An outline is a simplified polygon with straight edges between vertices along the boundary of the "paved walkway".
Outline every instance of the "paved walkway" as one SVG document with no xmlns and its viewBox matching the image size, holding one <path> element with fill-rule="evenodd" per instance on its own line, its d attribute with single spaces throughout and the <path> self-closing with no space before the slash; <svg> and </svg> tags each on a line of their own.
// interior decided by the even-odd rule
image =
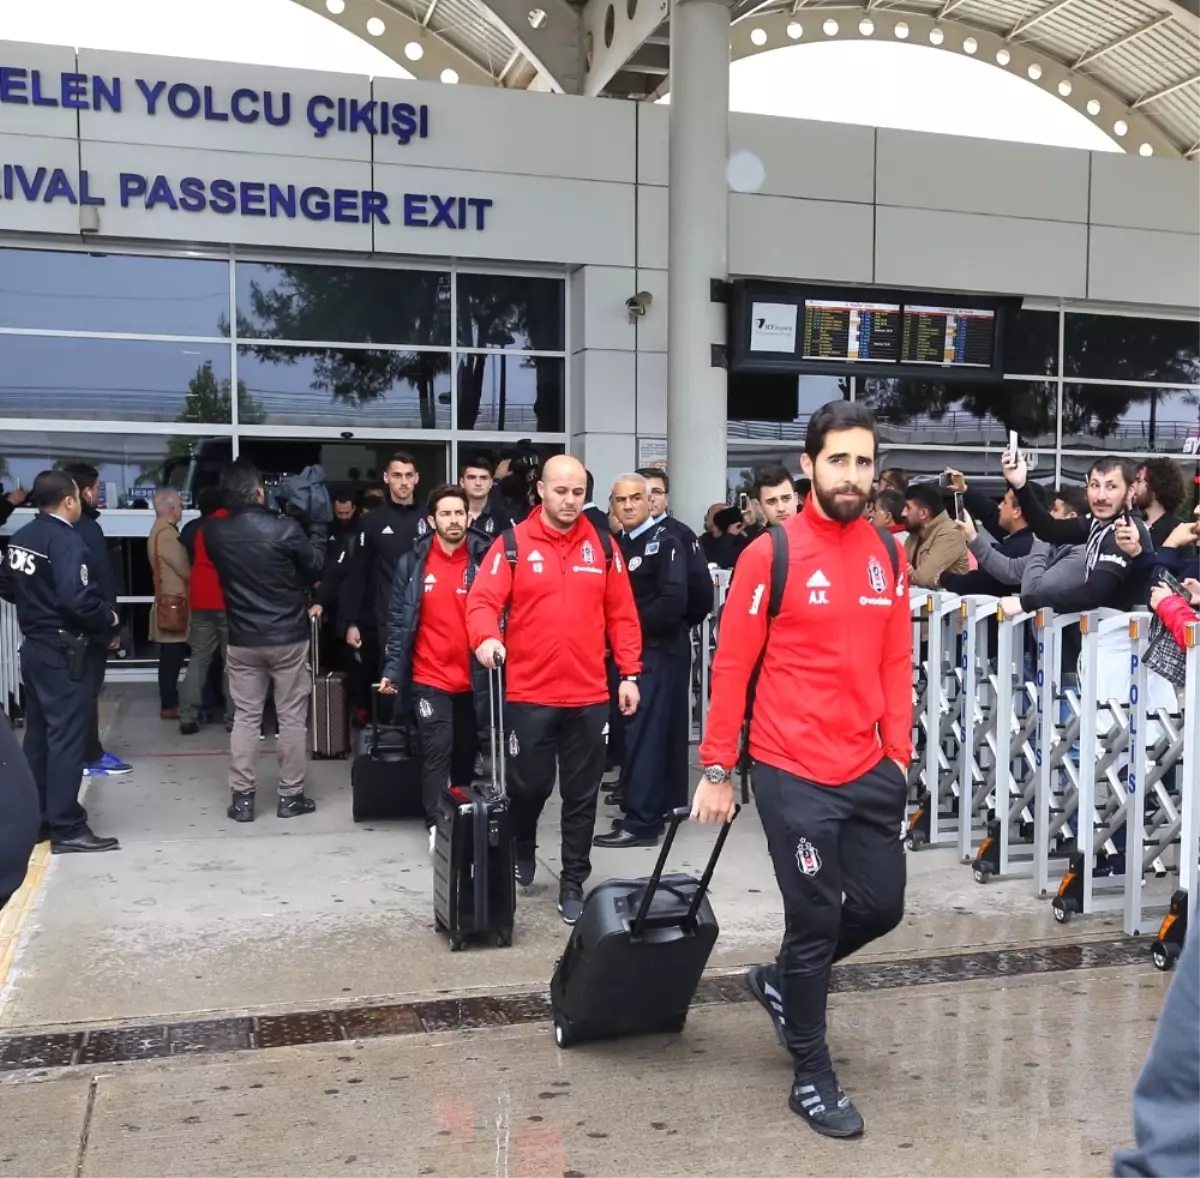
<svg viewBox="0 0 1200 1178">
<path fill-rule="evenodd" d="M 10 1073 L 0 1083 L 0 1123 L 12 1127 L 0 1133 L 0 1174 L 716 1174 L 1102 1174 L 1112 1147 L 1128 1139 L 1128 1097 L 1161 1004 L 1164 979 L 1145 964 L 844 994 L 833 1000 L 833 1040 L 845 1083 L 860 1101 L 870 1132 L 864 1143 L 836 1146 L 815 1138 L 786 1109 L 788 1065 L 754 1004 L 699 1006 L 682 1037 L 655 1037 L 559 1052 L 545 1023 L 154 1061 Z M 218 1016 L 335 1010 L 350 1004 L 543 990 L 567 934 L 555 911 L 557 856 L 548 836 L 535 889 L 521 897 L 515 946 L 451 954 L 432 926 L 432 892 L 426 839 L 418 823 L 357 826 L 350 819 L 347 763 L 313 764 L 309 789 L 321 807 L 313 817 L 280 822 L 269 805 L 248 828 L 226 820 L 224 732 L 216 729 L 186 740 L 158 718 L 151 688 L 122 687 L 106 694 L 107 746 L 136 764 L 132 777 L 95 782 L 86 801 L 96 829 L 123 839 L 117 854 L 53 858 L 31 904 L 0 1000 L 0 1030 L 10 1035 Z M 949 850 L 911 855 L 907 919 L 864 960 L 935 963 L 947 954 L 1119 938 L 1117 922 L 1102 917 L 1059 927 L 1022 880 L 978 886 Z M 782 925 L 760 826 L 751 807 L 734 826 L 712 896 L 723 929 L 712 964 L 717 973 L 772 956 Z M 593 878 L 646 873 L 653 851 L 596 851 Z M 702 867 L 712 831 L 686 827 L 675 860 L 682 867 Z M 264 757 L 259 797 L 270 798 L 274 761 Z"/>
</svg>

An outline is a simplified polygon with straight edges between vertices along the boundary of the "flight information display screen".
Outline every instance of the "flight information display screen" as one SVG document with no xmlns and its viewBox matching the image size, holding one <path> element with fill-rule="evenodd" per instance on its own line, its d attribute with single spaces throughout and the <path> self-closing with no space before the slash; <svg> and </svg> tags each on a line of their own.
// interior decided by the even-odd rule
<svg viewBox="0 0 1200 1178">
<path fill-rule="evenodd" d="M 902 360 L 907 363 L 956 367 L 992 367 L 995 355 L 996 315 L 993 310 L 910 305 L 903 307 Z"/>
<path fill-rule="evenodd" d="M 806 360 L 840 362 L 897 362 L 901 354 L 901 308 L 899 304 L 876 302 L 857 302 L 835 299 L 805 299 L 804 304 L 804 333 L 802 358 Z"/>
</svg>

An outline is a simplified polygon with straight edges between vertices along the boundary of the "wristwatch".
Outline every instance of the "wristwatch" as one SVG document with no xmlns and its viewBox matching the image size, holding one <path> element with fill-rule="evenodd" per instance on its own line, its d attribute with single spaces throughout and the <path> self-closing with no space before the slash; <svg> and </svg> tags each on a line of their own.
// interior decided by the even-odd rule
<svg viewBox="0 0 1200 1178">
<path fill-rule="evenodd" d="M 636 674 L 629 674 L 621 676 L 621 682 L 626 682 L 636 684 L 640 683 L 640 675 Z"/>
<path fill-rule="evenodd" d="M 712 765 L 704 768 L 703 773 L 706 780 L 710 783 L 716 785 L 723 784 L 729 781 L 731 776 L 730 772 L 721 766 Z"/>
</svg>

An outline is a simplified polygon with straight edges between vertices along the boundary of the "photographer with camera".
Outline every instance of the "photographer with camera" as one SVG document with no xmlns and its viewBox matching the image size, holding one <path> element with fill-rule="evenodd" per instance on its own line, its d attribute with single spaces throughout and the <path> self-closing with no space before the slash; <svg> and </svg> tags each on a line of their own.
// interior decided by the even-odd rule
<svg viewBox="0 0 1200 1178">
<path fill-rule="evenodd" d="M 531 441 L 523 438 L 514 447 L 504 450 L 495 470 L 495 484 L 489 512 L 498 519 L 502 519 L 511 527 L 523 522 L 540 503 L 537 488 L 541 465 L 541 460 Z"/>
<path fill-rule="evenodd" d="M 279 787 L 278 818 L 289 818 L 313 812 L 316 804 L 303 794 L 307 757 L 307 714 L 312 678 L 307 662 L 309 649 L 309 590 L 320 576 L 324 564 L 325 526 L 296 518 L 300 511 L 292 504 L 287 515 L 269 508 L 262 477 L 252 464 L 239 460 L 222 472 L 221 486 L 230 515 L 226 518 L 211 517 L 205 524 L 205 542 L 224 594 L 229 635 L 227 657 L 229 691 L 236 710 L 230 745 L 229 777 L 232 796 L 228 816 L 238 822 L 254 821 L 256 766 L 262 718 L 269 688 L 273 687 L 278 726 Z"/>
</svg>

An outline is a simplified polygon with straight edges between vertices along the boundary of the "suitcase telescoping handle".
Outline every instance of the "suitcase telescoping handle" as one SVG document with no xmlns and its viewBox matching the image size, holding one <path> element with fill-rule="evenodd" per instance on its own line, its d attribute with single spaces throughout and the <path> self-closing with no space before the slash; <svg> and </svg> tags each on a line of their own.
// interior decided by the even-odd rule
<svg viewBox="0 0 1200 1178">
<path fill-rule="evenodd" d="M 503 661 L 502 657 L 497 660 L 496 665 L 488 670 L 488 680 L 490 725 L 489 730 L 493 788 L 501 798 L 507 797 L 505 758 L 505 737 L 503 715 Z"/>
<path fill-rule="evenodd" d="M 631 930 L 631 935 L 634 939 L 640 936 L 649 912 L 653 898 L 659 886 L 668 856 L 679 827 L 690 817 L 691 807 L 680 807 L 667 814 L 668 826 L 666 838 L 641 902 Z M 733 819 L 723 825 L 683 922 L 684 929 L 692 927 L 709 886 L 732 823 Z M 734 811 L 734 819 L 740 812 L 741 806 L 737 805 Z"/>
</svg>

